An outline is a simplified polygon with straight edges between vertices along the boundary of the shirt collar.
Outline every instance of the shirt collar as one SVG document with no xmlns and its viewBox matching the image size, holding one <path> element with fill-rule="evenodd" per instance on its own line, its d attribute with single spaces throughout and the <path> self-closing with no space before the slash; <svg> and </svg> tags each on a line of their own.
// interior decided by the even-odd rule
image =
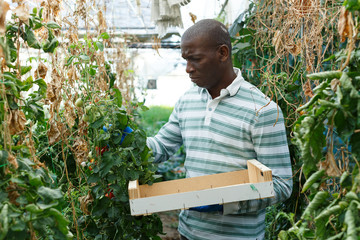
<svg viewBox="0 0 360 240">
<path fill-rule="evenodd" d="M 241 84 L 244 80 L 239 69 L 234 67 L 234 71 L 237 76 L 233 81 L 226 89 L 222 89 L 220 93 L 221 96 L 227 95 L 232 96 L 234 96 L 238 91 L 241 85 Z M 204 88 L 198 87 L 198 92 L 203 95 L 205 93 L 207 93 L 207 90 Z"/>
</svg>

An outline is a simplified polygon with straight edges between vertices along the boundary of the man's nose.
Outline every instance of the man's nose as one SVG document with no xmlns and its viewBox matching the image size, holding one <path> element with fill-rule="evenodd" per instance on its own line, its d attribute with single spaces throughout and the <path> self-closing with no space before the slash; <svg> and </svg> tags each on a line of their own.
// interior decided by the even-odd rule
<svg viewBox="0 0 360 240">
<path fill-rule="evenodd" d="M 187 61 L 186 70 L 187 73 L 190 73 L 194 71 L 194 67 L 192 65 L 189 61 Z"/>
</svg>

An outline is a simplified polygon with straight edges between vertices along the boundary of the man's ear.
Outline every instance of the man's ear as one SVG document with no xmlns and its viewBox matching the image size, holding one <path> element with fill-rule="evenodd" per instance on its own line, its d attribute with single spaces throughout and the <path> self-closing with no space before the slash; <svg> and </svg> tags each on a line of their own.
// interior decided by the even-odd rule
<svg viewBox="0 0 360 240">
<path fill-rule="evenodd" d="M 228 60 L 230 52 L 228 46 L 224 44 L 220 45 L 217 51 L 218 57 L 219 55 L 219 60 L 222 62 L 224 62 Z"/>
</svg>

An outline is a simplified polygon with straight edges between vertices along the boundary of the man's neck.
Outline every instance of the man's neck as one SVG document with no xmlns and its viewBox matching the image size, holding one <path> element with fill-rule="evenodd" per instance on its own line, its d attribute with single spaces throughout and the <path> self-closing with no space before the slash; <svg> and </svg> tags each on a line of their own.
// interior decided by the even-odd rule
<svg viewBox="0 0 360 240">
<path fill-rule="evenodd" d="M 208 89 L 209 94 L 211 95 L 213 99 L 214 99 L 219 96 L 222 89 L 226 89 L 234 80 L 237 76 L 233 68 L 231 68 L 224 72 L 224 76 L 221 84 L 218 89 L 210 90 Z"/>
</svg>

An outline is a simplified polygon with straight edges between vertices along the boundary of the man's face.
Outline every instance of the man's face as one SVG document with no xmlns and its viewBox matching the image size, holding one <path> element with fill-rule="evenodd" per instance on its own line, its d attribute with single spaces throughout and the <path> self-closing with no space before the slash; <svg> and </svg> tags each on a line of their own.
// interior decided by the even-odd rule
<svg viewBox="0 0 360 240">
<path fill-rule="evenodd" d="M 193 82 L 200 87 L 206 88 L 210 91 L 217 88 L 219 86 L 221 79 L 221 71 L 219 71 L 219 61 L 217 51 L 218 48 L 214 45 L 212 45 L 205 41 L 201 38 L 197 37 L 197 38 L 187 39 L 181 40 L 181 47 L 182 57 L 187 61 L 186 72 L 188 73 L 191 80 Z"/>
</svg>

